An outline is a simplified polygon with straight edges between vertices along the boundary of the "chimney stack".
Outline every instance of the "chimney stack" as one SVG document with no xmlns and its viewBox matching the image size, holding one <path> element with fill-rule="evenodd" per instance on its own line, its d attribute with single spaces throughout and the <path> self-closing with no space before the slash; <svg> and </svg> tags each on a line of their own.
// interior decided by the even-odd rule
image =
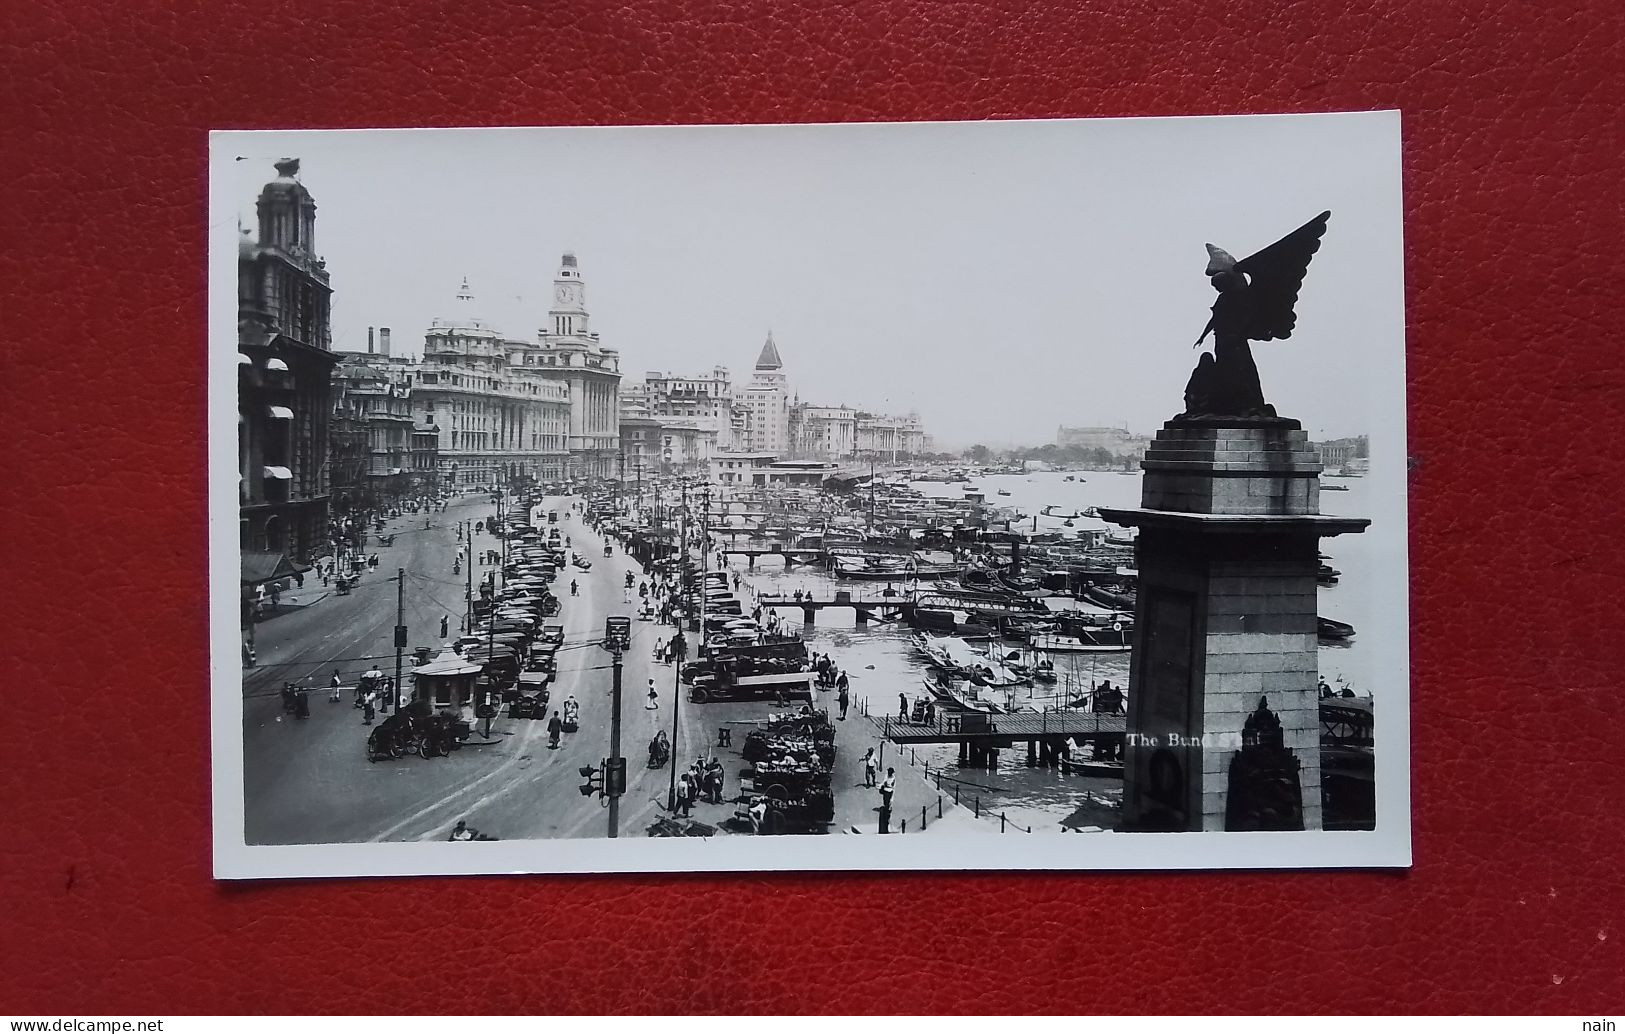
<svg viewBox="0 0 1625 1034">
<path fill-rule="evenodd" d="M 374 354 L 374 327 L 368 327 L 368 331 L 367 352 L 369 355 Z"/>
<path fill-rule="evenodd" d="M 385 357 L 389 357 L 391 353 L 391 346 L 390 342 L 391 334 L 390 328 L 383 327 L 379 329 L 379 351 Z"/>
</svg>

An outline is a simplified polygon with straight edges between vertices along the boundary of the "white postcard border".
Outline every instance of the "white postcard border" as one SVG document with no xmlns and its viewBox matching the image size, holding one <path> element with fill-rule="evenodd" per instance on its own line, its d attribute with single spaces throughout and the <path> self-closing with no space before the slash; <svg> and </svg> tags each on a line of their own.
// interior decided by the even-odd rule
<svg viewBox="0 0 1625 1034">
<path fill-rule="evenodd" d="M 1375 487 L 1369 536 L 1395 594 L 1368 633 L 1393 647 L 1380 656 L 1383 705 L 1375 713 L 1377 830 L 1276 833 L 1099 833 L 967 834 L 947 840 L 927 834 L 669 838 L 338 844 L 283 846 L 247 845 L 244 836 L 243 704 L 238 592 L 237 463 L 233 436 L 216 431 L 235 426 L 237 394 L 235 358 L 236 308 L 237 203 L 231 165 L 241 143 L 263 146 L 266 132 L 229 130 L 210 133 L 208 343 L 210 646 L 214 874 L 221 879 L 562 873 L 792 871 L 1321 869 L 1403 867 L 1411 865 L 1410 721 L 1406 407 L 1403 391 L 1380 392 L 1370 432 L 1371 479 Z M 1374 191 L 1393 194 L 1374 207 L 1386 218 L 1401 221 L 1399 112 L 1384 111 L 1315 115 L 1192 116 L 1201 119 L 1361 120 L 1391 144 L 1392 183 L 1372 185 Z M 1377 350 L 1372 378 L 1385 387 L 1405 384 L 1403 348 Z M 424 133 L 547 132 L 534 129 L 330 130 L 278 133 L 292 144 L 304 133 Z M 1390 265 L 1372 274 L 1377 288 L 1403 297 L 1403 246 Z M 594 132 L 669 131 L 687 127 L 601 127 Z M 739 126 L 737 132 L 773 132 L 775 126 Z M 1390 333 L 1403 342 L 1403 316 Z M 1132 119 L 1137 122 L 1183 122 L 1189 119 Z M 973 127 L 981 123 L 929 123 Z M 1391 239 L 1404 240 L 1396 224 Z"/>
</svg>

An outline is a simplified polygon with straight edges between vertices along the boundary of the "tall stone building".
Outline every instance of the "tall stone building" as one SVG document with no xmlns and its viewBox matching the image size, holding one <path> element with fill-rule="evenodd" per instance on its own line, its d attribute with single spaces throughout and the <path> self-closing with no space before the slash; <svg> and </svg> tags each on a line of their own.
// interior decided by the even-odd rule
<svg viewBox="0 0 1625 1034">
<path fill-rule="evenodd" d="M 733 446 L 736 428 L 743 427 L 743 413 L 736 410 L 734 392 L 729 371 L 726 367 L 717 366 L 708 372 L 691 376 L 655 371 L 647 372 L 640 393 L 644 400 L 643 413 L 671 426 L 694 430 L 701 437 L 709 437 L 714 447 L 726 450 Z"/>
<path fill-rule="evenodd" d="M 535 367 L 543 377 L 568 387 L 569 419 L 567 442 L 570 472 L 577 475 L 606 476 L 617 475 L 620 452 L 619 351 L 602 344 L 598 334 L 591 331 L 585 297 L 585 286 L 574 253 L 564 253 L 553 283 L 552 302 L 547 322 L 539 331 L 540 350 L 522 350 L 523 364 Z"/>
<path fill-rule="evenodd" d="M 413 415 L 418 425 L 438 427 L 439 482 L 445 487 L 489 489 L 518 480 L 558 478 L 566 468 L 573 405 L 565 382 L 548 378 L 535 360 L 538 346 L 509 340 L 475 312 L 473 294 L 465 278 L 456 296 L 452 314 L 433 320 L 425 336 L 424 356 L 411 394 Z"/>
<path fill-rule="evenodd" d="M 293 573 L 287 562 L 303 565 L 328 552 L 330 491 L 328 453 L 332 369 L 329 273 L 314 248 L 316 203 L 298 178 L 299 159 L 284 159 L 274 164 L 277 176 L 263 187 L 257 202 L 258 238 L 245 230 L 238 248 L 238 444 L 240 535 L 245 583 L 256 583 Z"/>
<path fill-rule="evenodd" d="M 780 355 L 770 331 L 755 365 L 751 382 L 739 392 L 739 404 L 744 414 L 744 440 L 735 443 L 735 449 L 744 452 L 767 453 L 783 456 L 791 452 L 790 419 L 792 400 Z"/>
<path fill-rule="evenodd" d="M 857 416 L 855 435 L 855 454 L 886 460 L 895 460 L 910 457 L 924 452 L 926 437 L 919 415 L 915 413 L 897 416 L 859 412 Z"/>
<path fill-rule="evenodd" d="M 834 459 L 850 458 L 856 452 L 858 412 L 847 406 L 825 406 L 801 405 L 795 407 L 792 414 L 793 440 L 793 454 L 800 457 Z"/>
</svg>

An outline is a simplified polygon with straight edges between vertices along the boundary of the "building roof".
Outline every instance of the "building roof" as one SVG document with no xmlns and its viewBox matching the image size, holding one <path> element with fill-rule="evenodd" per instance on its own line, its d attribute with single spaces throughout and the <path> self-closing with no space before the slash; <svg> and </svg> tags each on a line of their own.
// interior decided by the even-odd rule
<svg viewBox="0 0 1625 1034">
<path fill-rule="evenodd" d="M 452 315 L 437 317 L 430 324 L 430 329 L 474 331 L 497 333 L 490 324 L 475 313 L 474 298 L 467 277 L 464 277 L 455 297 L 455 302 Z"/>
<path fill-rule="evenodd" d="M 262 196 L 286 193 L 306 198 L 310 196 L 307 189 L 299 182 L 300 160 L 296 158 L 283 158 L 273 164 L 278 176 L 266 184 L 262 190 Z"/>
<path fill-rule="evenodd" d="M 290 578 L 310 568 L 295 564 L 285 554 L 278 552 L 243 550 L 241 554 L 241 583 L 246 587 L 284 578 Z"/>
<path fill-rule="evenodd" d="M 770 330 L 755 366 L 756 370 L 774 370 L 783 368 L 783 364 Z"/>
</svg>

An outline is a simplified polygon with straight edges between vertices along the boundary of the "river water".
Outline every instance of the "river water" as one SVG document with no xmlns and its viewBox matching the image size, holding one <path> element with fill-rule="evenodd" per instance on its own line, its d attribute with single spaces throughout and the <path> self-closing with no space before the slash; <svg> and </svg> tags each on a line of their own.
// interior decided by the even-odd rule
<svg viewBox="0 0 1625 1034">
<path fill-rule="evenodd" d="M 1048 832 L 1098 822 L 1099 801 L 1120 801 L 1121 782 L 1025 767 L 1025 747 L 1002 751 L 995 770 L 956 768 L 957 747 L 945 745 L 914 750 L 917 760 L 945 770 L 944 779 L 960 783 L 962 796 L 980 797 L 983 810 L 1004 814 L 1020 826 Z M 910 647 L 911 628 L 877 623 L 857 630 L 851 611 L 832 609 L 818 612 L 816 625 L 802 629 L 811 650 L 831 654 L 850 675 L 854 703 L 865 697 L 872 713 L 897 713 L 899 691 L 920 697 L 927 668 Z M 1383 697 L 1383 688 L 1371 684 L 1372 657 L 1376 644 L 1361 640 L 1375 605 L 1364 535 L 1352 535 L 1322 540 L 1322 549 L 1342 573 L 1338 585 L 1319 589 L 1319 614 L 1355 625 L 1357 634 L 1345 644 L 1320 646 L 1320 674 L 1336 687 L 1346 684 L 1359 693 Z M 991 505 L 1021 513 L 1024 527 L 1066 532 L 1062 520 L 1036 516 L 1047 505 L 1069 514 L 1091 506 L 1130 507 L 1139 505 L 1141 476 L 1137 473 L 1081 472 L 1070 476 L 1057 472 L 985 476 L 972 480 Z M 1018 690 L 1015 705 L 1052 706 L 1060 697 L 1108 678 L 1114 685 L 1127 686 L 1130 654 L 1054 654 L 1059 683 Z M 773 593 L 804 589 L 824 597 L 835 586 L 865 588 L 877 583 L 842 583 L 818 569 L 783 569 L 770 559 L 750 568 L 742 557 L 730 562 L 755 591 Z M 1367 479 L 1324 478 L 1322 484 L 1345 485 L 1348 491 L 1322 491 L 1321 512 L 1364 517 Z M 927 496 L 958 498 L 966 492 L 962 485 L 920 481 L 913 486 Z M 1077 529 L 1108 526 L 1084 517 L 1075 522 Z M 780 616 L 793 620 L 795 611 L 785 610 Z"/>
</svg>

